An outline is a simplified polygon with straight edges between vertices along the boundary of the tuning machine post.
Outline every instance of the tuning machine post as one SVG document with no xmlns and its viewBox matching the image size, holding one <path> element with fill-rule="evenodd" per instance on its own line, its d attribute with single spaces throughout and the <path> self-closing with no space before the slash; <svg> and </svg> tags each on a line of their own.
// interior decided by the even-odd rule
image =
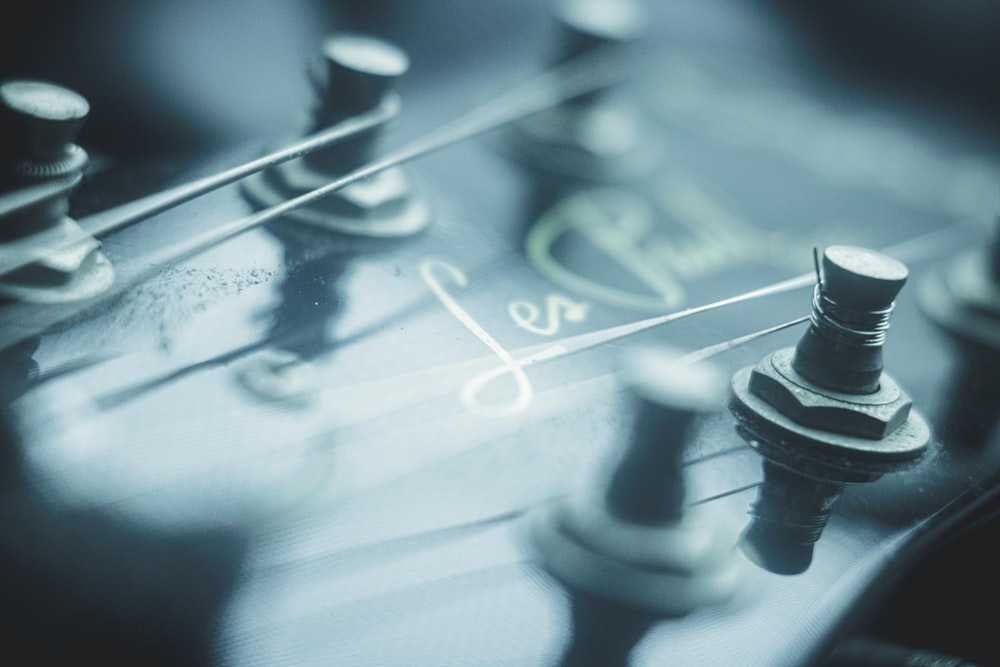
<svg viewBox="0 0 1000 667">
<path fill-rule="evenodd" d="M 396 166 L 353 183 L 317 202 L 288 213 L 271 228 L 277 234 L 314 232 L 313 236 L 335 234 L 343 243 L 345 238 L 394 239 L 411 236 L 426 228 L 430 214 L 424 202 L 416 193 L 404 170 Z M 322 43 L 321 56 L 309 72 L 316 98 L 312 131 L 318 131 L 354 115 L 382 107 L 388 120 L 398 115 L 401 105 L 399 97 L 392 89 L 394 82 L 409 69 L 409 59 L 401 49 L 387 42 L 371 37 L 351 34 L 336 34 Z M 382 123 L 348 140 L 288 162 L 246 180 L 243 187 L 244 194 L 256 206 L 265 209 L 321 187 L 367 164 L 375 155 L 375 149 L 387 123 Z"/>
<path fill-rule="evenodd" d="M 752 520 L 742 536 L 741 546 L 749 558 L 765 569 L 778 574 L 800 574 L 810 566 L 814 548 L 845 485 L 875 481 L 884 474 L 913 464 L 923 455 L 929 440 L 929 428 L 906 394 L 883 369 L 882 348 L 895 297 L 909 275 L 906 267 L 896 260 L 867 249 L 848 246 L 830 246 L 823 255 L 821 278 L 814 291 L 811 324 L 795 348 L 781 349 L 765 357 L 758 365 L 740 370 L 733 377 L 731 408 L 737 419 L 737 430 L 763 457 L 764 480 L 751 511 Z"/>
<path fill-rule="evenodd" d="M 725 386 L 722 377 L 708 365 L 683 365 L 679 357 L 658 348 L 633 349 L 624 359 L 622 376 L 637 405 L 631 438 L 625 452 L 606 485 L 598 493 L 589 490 L 560 501 L 538 513 L 532 526 L 531 540 L 544 568 L 570 590 L 574 626 L 572 639 L 562 663 L 568 667 L 626 664 L 631 649 L 653 623 L 664 618 L 680 617 L 696 609 L 728 600 L 736 591 L 741 569 L 730 539 L 708 513 L 686 507 L 682 456 L 701 416 L 723 409 Z"/>
<path fill-rule="evenodd" d="M 0 83 L 0 254 L 10 258 L 24 257 L 17 268 L 0 276 L 0 300 L 39 304 L 60 303 L 82 300 L 99 295 L 111 286 L 114 274 L 110 263 L 100 251 L 100 243 L 68 216 L 69 196 L 79 184 L 88 159 L 86 152 L 73 142 L 89 111 L 89 104 L 77 93 L 51 83 L 31 80 L 12 80 Z"/>
<path fill-rule="evenodd" d="M 240 380 L 255 396 L 268 400 L 303 402 L 317 390 L 315 371 L 309 361 L 333 346 L 328 339 L 329 323 L 339 314 L 342 303 L 337 287 L 347 272 L 353 256 L 384 251 L 422 231 L 430 221 L 429 209 L 415 191 L 403 167 L 392 167 L 356 181 L 318 201 L 290 212 L 266 228 L 283 245 L 286 274 L 279 286 L 279 302 L 273 312 L 267 337 L 273 348 L 242 367 Z M 369 164 L 375 158 L 377 145 L 389 121 L 401 111 L 400 95 L 393 91 L 394 82 L 409 69 L 409 58 L 400 48 L 379 39 L 353 34 L 336 34 L 323 41 L 320 58 L 313 62 L 309 74 L 315 96 L 311 132 L 318 132 L 364 112 L 380 112 L 386 120 L 333 146 L 317 150 L 244 180 L 243 193 L 256 207 L 267 208 L 322 187 Z"/>
<path fill-rule="evenodd" d="M 632 0 L 560 0 L 551 3 L 552 33 L 543 56 L 546 67 L 569 73 L 567 77 L 581 75 L 574 68 L 586 64 L 587 68 L 605 73 L 598 87 L 513 123 L 501 133 L 498 149 L 515 164 L 525 185 L 517 239 L 529 255 L 537 245 L 538 233 L 548 215 L 573 201 L 574 196 L 585 192 L 601 199 L 607 190 L 615 200 L 621 200 L 619 189 L 639 179 L 654 167 L 659 153 L 656 143 L 648 140 L 652 133 L 634 95 L 620 85 L 627 78 L 631 56 L 642 39 L 645 14 L 640 5 Z"/>
<path fill-rule="evenodd" d="M 614 95 L 614 86 L 610 85 L 578 96 L 514 124 L 506 134 L 506 143 L 512 155 L 543 179 L 606 183 L 630 179 L 652 163 L 653 149 L 640 114 L 632 100 Z M 553 5 L 556 33 L 548 63 L 557 65 L 581 58 L 609 57 L 636 43 L 642 34 L 643 12 L 632 0 L 564 0 Z"/>
</svg>

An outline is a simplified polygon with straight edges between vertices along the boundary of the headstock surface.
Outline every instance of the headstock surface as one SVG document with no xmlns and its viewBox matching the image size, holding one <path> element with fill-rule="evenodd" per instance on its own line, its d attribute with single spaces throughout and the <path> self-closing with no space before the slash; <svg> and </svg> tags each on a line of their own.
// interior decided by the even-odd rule
<svg viewBox="0 0 1000 667">
<path fill-rule="evenodd" d="M 539 566 L 526 538 L 531 512 L 585 485 L 600 485 L 624 446 L 636 405 L 622 390 L 617 363 L 623 348 L 643 344 L 699 350 L 809 315 L 813 249 L 841 243 L 879 249 L 907 263 L 911 279 L 898 298 L 885 350 L 885 366 L 928 418 L 948 412 L 953 357 L 947 340 L 917 306 L 919 286 L 949 261 L 987 245 L 1000 185 L 1000 152 L 979 132 L 830 76 L 769 12 L 733 2 L 648 3 L 645 36 L 624 56 L 622 81 L 605 94 L 636 117 L 637 148 L 608 174 L 537 165 L 508 126 L 419 157 L 404 169 L 430 216 L 426 230 L 401 238 L 369 238 L 277 221 L 250 230 L 177 262 L 175 251 L 254 211 L 237 183 L 100 238 L 115 275 L 114 298 L 54 305 L 7 303 L 0 312 L 8 391 L 5 511 L 23 527 L 5 542 L 12 590 L 37 602 L 9 598 L 8 633 L 47 657 L 61 647 L 125 636 L 146 656 L 150 646 L 178 646 L 181 661 L 242 665 L 313 664 L 539 665 L 556 663 L 569 636 L 568 595 Z M 309 108 L 303 50 L 312 56 L 324 29 L 365 28 L 398 40 L 410 53 L 410 70 L 397 85 L 403 109 L 380 139 L 381 154 L 420 137 L 543 69 L 551 61 L 551 18 L 542 3 L 383 3 L 366 12 L 301 3 L 278 23 L 252 2 L 227 34 L 214 10 L 132 9 L 138 64 L 164 69 L 140 90 L 98 74 L 85 56 L 68 71 L 95 93 L 94 119 L 112 97 L 133 94 L 136 120 L 121 131 L 149 150 L 125 150 L 102 121 L 95 130 L 90 167 L 69 212 L 83 224 L 95 212 L 229 167 L 296 140 Z M 805 573 L 786 578 L 748 564 L 741 591 L 730 603 L 655 624 L 633 653 L 633 664 L 803 665 L 818 660 L 882 580 L 947 533 L 992 492 L 1000 462 L 995 435 L 978 447 L 961 447 L 937 433 L 917 465 L 845 491 Z M 736 544 L 761 477 L 760 457 L 736 432 L 731 414 L 708 417 L 685 455 L 689 503 L 713 514 Z M 802 324 L 717 351 L 711 359 L 727 376 L 798 340 Z M 650 319 L 803 277 L 797 286 L 651 325 Z M 240 34 L 257 36 L 259 49 L 279 54 L 269 70 L 231 59 L 226 48 L 248 59 Z M 100 3 L 76 36 L 96 34 L 113 3 Z M 79 639 L 72 625 L 93 607 L 94 632 Z M 64 616 L 49 609 L 62 595 L 81 608 Z M 142 115 L 143 105 L 174 97 L 160 115 Z M 188 48 L 170 32 L 198 24 Z M 169 128 L 179 151 L 153 139 Z M 117 54 L 125 42 L 109 35 L 104 51 Z"/>
</svg>

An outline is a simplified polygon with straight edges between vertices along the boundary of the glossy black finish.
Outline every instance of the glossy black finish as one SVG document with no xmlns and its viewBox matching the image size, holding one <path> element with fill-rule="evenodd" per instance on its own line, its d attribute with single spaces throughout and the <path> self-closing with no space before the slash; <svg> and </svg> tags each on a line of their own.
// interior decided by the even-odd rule
<svg viewBox="0 0 1000 667">
<path fill-rule="evenodd" d="M 101 239 L 123 288 L 113 300 L 60 308 L 12 307 L 0 310 L 2 346 L 24 345 L 14 365 L 26 376 L 9 390 L 10 469 L 65 516 L 96 511 L 101 523 L 163 529 L 167 543 L 192 533 L 236 536 L 204 589 L 210 602 L 189 601 L 219 663 L 555 665 L 566 647 L 573 612 L 563 591 L 540 574 L 524 542 L 524 515 L 612 464 L 631 436 L 626 403 L 612 374 L 620 348 L 641 342 L 700 348 L 807 314 L 808 290 L 773 295 L 675 321 L 563 355 L 552 349 L 584 335 L 716 300 L 811 271 L 811 248 L 853 243 L 904 256 L 916 284 L 941 261 L 988 238 L 999 174 L 991 140 L 943 117 L 843 84 L 815 67 L 798 37 L 747 3 L 721 2 L 646 3 L 648 35 L 631 57 L 625 81 L 606 96 L 637 106 L 648 125 L 641 137 L 654 157 L 617 179 L 583 179 L 548 189 L 537 169 L 517 165 L 500 134 L 442 150 L 413 163 L 414 182 L 435 215 L 425 232 L 373 254 L 349 239 L 289 244 L 259 228 L 168 267 L 157 264 L 173 249 L 252 211 L 234 186 Z M 304 68 L 331 27 L 367 27 L 404 45 L 412 67 L 398 89 L 404 106 L 383 145 L 399 146 L 537 71 L 551 54 L 551 18 L 541 2 L 353 3 L 327 11 L 309 3 L 283 5 L 279 14 L 212 10 L 217 4 L 191 3 L 184 12 L 104 2 L 71 9 L 50 31 L 37 20 L 25 26 L 25 70 L 49 60 L 48 73 L 92 99 L 92 118 L 80 139 L 98 158 L 72 203 L 76 217 L 248 160 L 308 126 L 309 92 Z M 687 664 L 801 665 L 819 658 L 885 573 L 904 567 L 993 484 L 998 466 L 995 437 L 974 454 L 958 455 L 942 433 L 920 465 L 843 492 L 805 573 L 783 578 L 749 565 L 746 594 L 722 608 L 653 624 L 631 654 L 635 665 Z M 715 512 L 735 544 L 761 476 L 759 457 L 721 416 L 708 422 L 685 459 L 689 502 Z M 950 405 L 943 383 L 951 363 L 906 289 L 898 300 L 885 365 L 927 415 Z M 314 389 L 284 401 L 253 393 L 240 379 L 246 366 L 277 352 L 292 352 L 308 361 Z M 724 351 L 715 358 L 729 374 L 800 337 L 792 330 Z M 75 36 L 79 58 L 66 64 L 62 50 L 27 54 L 57 34 Z M 119 554 L 142 554 L 128 530 L 111 532 Z M 167 563 L 163 582 L 193 582 Z M 16 585 L 25 569 L 3 571 L 4 585 Z M 63 569 L 57 560 L 40 577 L 52 583 Z M 501 359 L 482 331 L 517 363 Z M 131 627 L 118 616 L 107 635 Z M 31 640 L 45 649 L 46 626 Z"/>
</svg>

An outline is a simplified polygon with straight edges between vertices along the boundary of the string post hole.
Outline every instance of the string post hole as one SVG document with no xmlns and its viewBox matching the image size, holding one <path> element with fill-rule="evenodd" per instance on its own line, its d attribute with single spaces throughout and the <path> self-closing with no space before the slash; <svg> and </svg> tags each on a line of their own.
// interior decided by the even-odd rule
<svg viewBox="0 0 1000 667">
<path fill-rule="evenodd" d="M 875 481 L 884 474 L 915 464 L 925 452 L 931 434 L 925 421 L 912 407 L 912 400 L 883 369 L 882 349 L 894 300 L 907 278 L 907 268 L 894 259 L 871 250 L 849 246 L 831 246 L 822 254 L 822 279 L 814 289 L 810 325 L 795 348 L 777 349 L 754 366 L 737 371 L 732 382 L 731 408 L 737 419 L 737 431 L 763 456 L 764 482 L 750 512 L 752 519 L 741 540 L 741 548 L 761 567 L 779 574 L 799 574 L 810 567 L 815 546 L 845 485 Z"/>
</svg>

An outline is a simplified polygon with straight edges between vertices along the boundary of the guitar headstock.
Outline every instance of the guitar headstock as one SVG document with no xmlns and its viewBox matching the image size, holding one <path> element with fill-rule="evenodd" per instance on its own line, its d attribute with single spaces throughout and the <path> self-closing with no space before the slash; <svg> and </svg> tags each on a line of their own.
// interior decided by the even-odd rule
<svg viewBox="0 0 1000 667">
<path fill-rule="evenodd" d="M 995 240 L 1000 155 L 979 132 L 830 76 L 767 12 L 745 6 L 575 1 L 551 9 L 541 3 L 370 3 L 367 10 L 303 2 L 279 12 L 251 7 L 231 25 L 213 9 L 95 5 L 92 20 L 52 35 L 99 35 L 117 6 L 133 37 L 109 34 L 100 55 L 136 49 L 133 63 L 114 61 L 111 77 L 83 57 L 65 72 L 26 52 L 21 78 L 45 78 L 88 96 L 93 130 L 65 131 L 76 96 L 58 88 L 2 88 L 4 179 L 0 197 L 0 340 L 4 379 L 3 506 L 15 526 L 0 543 L 7 600 L 0 633 L 46 660 L 85 650 L 108 660 L 238 664 L 554 664 L 562 654 L 581 662 L 615 632 L 583 640 L 583 614 L 614 612 L 635 634 L 620 647 L 635 663 L 797 665 L 820 659 L 885 573 L 908 563 L 990 497 L 1000 465 L 996 444 L 999 288 Z M 602 577 L 624 560 L 642 572 L 611 581 L 646 582 L 646 566 L 698 580 L 700 588 L 664 587 L 699 604 L 666 603 L 651 592 L 618 595 Z M 691 515 L 713 528 L 708 552 L 679 548 Z M 679 491 L 648 509 L 652 465 Z M 118 129 L 100 118 L 113 98 L 133 107 Z M 637 533 L 669 551 L 627 561 Z M 676 447 L 666 459 L 641 448 L 658 434 Z M 706 362 L 724 379 L 732 413 L 716 397 Z M 691 552 L 726 560 L 706 574 Z M 665 345 L 688 353 L 668 362 L 657 356 Z M 42 149 L 25 148 L 27 135 L 47 137 Z M 15 162 L 61 170 L 10 171 Z M 133 66 L 151 75 L 133 90 Z M 626 351 L 655 348 L 624 363 Z"/>
</svg>

